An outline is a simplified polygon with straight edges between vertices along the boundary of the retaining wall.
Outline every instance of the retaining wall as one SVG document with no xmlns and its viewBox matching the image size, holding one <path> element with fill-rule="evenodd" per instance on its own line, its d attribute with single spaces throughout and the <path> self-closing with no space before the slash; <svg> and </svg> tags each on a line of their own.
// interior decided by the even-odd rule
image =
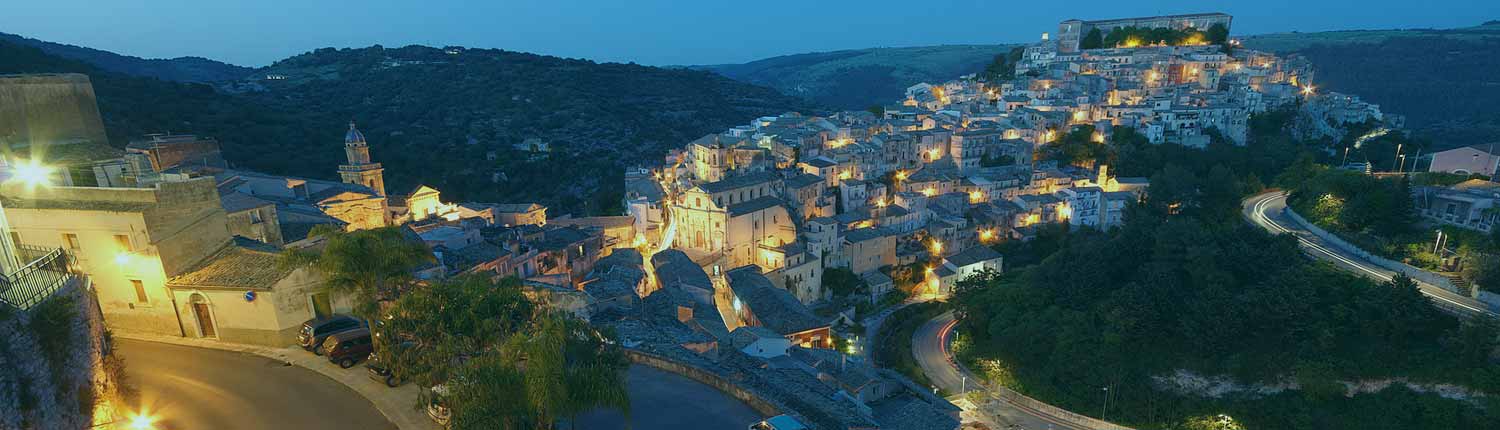
<svg viewBox="0 0 1500 430">
<path fill-rule="evenodd" d="M 1284 209 L 1284 213 L 1301 227 L 1309 232 L 1342 251 L 1353 254 L 1382 268 L 1399 273 L 1403 273 L 1417 281 L 1435 286 L 1460 295 L 1469 296 L 1467 289 L 1454 285 L 1451 280 L 1435 273 L 1403 263 L 1391 260 L 1372 254 L 1305 220 L 1288 206 Z"/>
</svg>

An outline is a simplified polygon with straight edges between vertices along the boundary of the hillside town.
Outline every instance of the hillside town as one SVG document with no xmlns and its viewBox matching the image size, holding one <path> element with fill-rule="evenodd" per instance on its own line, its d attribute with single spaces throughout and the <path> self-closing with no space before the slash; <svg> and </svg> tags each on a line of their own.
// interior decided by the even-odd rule
<svg viewBox="0 0 1500 430">
<path fill-rule="evenodd" d="M 1007 269 L 997 243 L 1032 240 L 1046 228 L 1109 230 L 1124 223 L 1126 210 L 1146 197 L 1148 178 L 1120 176 L 1095 159 L 1060 160 L 1046 155 L 1064 136 L 1084 132 L 1092 143 L 1105 143 L 1121 132 L 1137 134 L 1153 144 L 1203 148 L 1212 144 L 1246 145 L 1251 115 L 1296 106 L 1308 120 L 1298 132 L 1341 137 L 1346 124 L 1375 122 L 1399 130 L 1402 119 L 1352 95 L 1321 91 L 1308 61 L 1242 48 L 1229 36 L 1229 15 L 1201 14 L 1102 21 L 1069 20 L 1024 48 L 1008 79 L 987 80 L 975 74 L 911 86 L 879 109 L 767 116 L 687 142 L 647 165 L 626 168 L 622 214 L 560 217 L 538 202 L 449 202 L 434 185 L 387 190 L 381 158 L 356 123 L 327 125 L 343 130 L 344 141 L 309 143 L 342 146 L 347 159 L 318 180 L 234 168 L 213 138 L 177 132 L 140 136 L 118 152 L 47 165 L 11 158 L 3 194 L 6 249 L 62 249 L 95 291 L 103 321 L 111 331 L 276 347 L 298 344 L 306 322 L 352 313 L 354 301 L 324 287 L 324 273 L 282 263 L 285 252 L 318 251 L 334 234 L 391 227 L 432 254 L 431 262 L 412 273 L 422 283 L 468 275 L 519 279 L 528 298 L 613 332 L 635 360 L 683 366 L 725 382 L 783 413 L 751 429 L 956 429 L 965 422 L 993 420 L 869 359 L 873 329 L 890 309 L 910 303 L 946 299 L 970 276 Z M 1423 190 L 1423 217 L 1485 231 L 1495 224 L 1492 182 Z M 1127 37 L 1108 47 L 1089 41 L 1124 27 L 1206 31 L 1218 27 L 1226 40 L 1193 39 L 1175 46 Z M 1431 170 L 1494 174 L 1496 148 L 1464 147 L 1462 156 L 1436 155 Z M 82 75 L 0 76 L 0 86 L 87 87 Z M 521 156 L 547 158 L 547 143 L 534 140 L 515 144 Z M 10 289 L 0 294 L 7 304 L 29 301 Z"/>
</svg>

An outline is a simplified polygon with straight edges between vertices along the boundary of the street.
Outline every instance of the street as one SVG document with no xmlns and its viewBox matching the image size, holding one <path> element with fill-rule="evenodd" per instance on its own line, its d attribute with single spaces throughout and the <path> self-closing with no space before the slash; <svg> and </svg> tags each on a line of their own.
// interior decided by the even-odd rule
<svg viewBox="0 0 1500 430">
<path fill-rule="evenodd" d="M 1380 267 L 1353 254 L 1343 251 L 1312 234 L 1284 215 L 1283 211 L 1286 206 L 1286 192 L 1271 192 L 1249 197 L 1242 202 L 1242 215 L 1258 226 L 1276 234 L 1289 233 L 1295 236 L 1305 253 L 1319 259 L 1330 263 L 1339 269 L 1382 282 L 1389 281 L 1395 273 Z M 1423 282 L 1416 282 L 1422 293 L 1432 299 L 1434 303 L 1442 308 L 1458 312 L 1483 314 L 1488 312 L 1485 305 L 1475 300 Z"/>
<path fill-rule="evenodd" d="M 630 366 L 627 375 L 627 382 L 631 405 L 630 428 L 639 429 L 715 429 L 738 430 L 765 418 L 746 404 L 713 388 L 683 376 L 671 373 L 649 366 L 636 364 Z M 581 415 L 576 424 L 579 429 L 625 429 L 624 417 L 614 410 L 597 410 Z"/>
<path fill-rule="evenodd" d="M 114 342 L 117 352 L 125 359 L 129 381 L 140 390 L 142 402 L 149 414 L 159 419 L 157 429 L 355 429 L 362 430 L 395 429 L 368 401 L 350 389 L 313 371 L 249 354 L 116 338 Z"/>
<path fill-rule="evenodd" d="M 946 346 L 955 323 L 952 312 L 946 312 L 924 323 L 913 335 L 912 352 L 927 377 L 940 388 L 950 393 L 958 393 L 965 388 L 971 391 L 984 388 L 976 384 L 977 379 L 971 375 L 964 379 L 965 375 L 950 359 Z M 1045 418 L 1031 411 L 1003 401 L 988 402 L 982 412 L 1003 425 L 1017 425 L 1027 430 L 1068 429 L 1074 426 Z"/>
</svg>

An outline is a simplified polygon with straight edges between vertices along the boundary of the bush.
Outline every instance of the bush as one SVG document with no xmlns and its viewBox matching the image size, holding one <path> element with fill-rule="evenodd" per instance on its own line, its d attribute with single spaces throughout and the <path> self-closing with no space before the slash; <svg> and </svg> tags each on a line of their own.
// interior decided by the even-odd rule
<svg viewBox="0 0 1500 430">
<path fill-rule="evenodd" d="M 944 302 L 924 302 L 914 304 L 901 309 L 888 316 L 877 335 L 873 357 L 875 362 L 879 366 L 896 370 L 919 384 L 932 385 L 913 355 L 911 348 L 912 344 L 911 339 L 917 329 L 930 320 L 948 310 L 949 306 Z"/>
</svg>

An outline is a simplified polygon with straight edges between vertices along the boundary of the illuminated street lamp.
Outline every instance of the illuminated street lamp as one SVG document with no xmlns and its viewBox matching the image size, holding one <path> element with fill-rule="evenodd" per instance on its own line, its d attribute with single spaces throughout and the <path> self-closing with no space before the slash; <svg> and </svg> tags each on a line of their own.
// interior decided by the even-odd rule
<svg viewBox="0 0 1500 430">
<path fill-rule="evenodd" d="M 1306 96 L 1312 96 L 1315 92 L 1315 86 L 1310 84 L 1303 86 L 1301 93 Z"/>
<path fill-rule="evenodd" d="M 55 169 L 53 167 L 44 165 L 36 160 L 15 160 L 15 163 L 11 170 L 12 175 L 9 180 L 25 184 L 30 187 L 51 185 L 51 176 Z"/>
<path fill-rule="evenodd" d="M 154 424 L 155 418 L 147 415 L 137 414 L 130 420 L 130 428 L 134 430 L 149 430 L 154 428 Z"/>
<path fill-rule="evenodd" d="M 933 255 L 935 256 L 941 256 L 943 247 L 942 243 L 935 239 L 932 242 L 930 247 Z"/>
</svg>

